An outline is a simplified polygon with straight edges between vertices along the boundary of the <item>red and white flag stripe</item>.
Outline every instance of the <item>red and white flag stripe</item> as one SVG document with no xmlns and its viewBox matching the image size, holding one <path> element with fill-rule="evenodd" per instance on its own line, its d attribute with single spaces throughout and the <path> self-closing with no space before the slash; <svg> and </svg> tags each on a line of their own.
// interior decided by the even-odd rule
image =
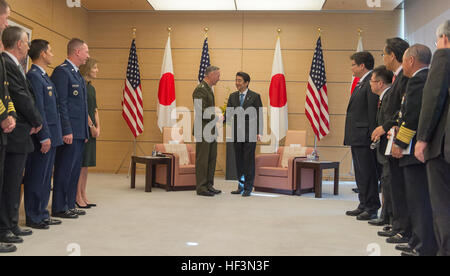
<svg viewBox="0 0 450 276">
<path fill-rule="evenodd" d="M 140 78 L 140 73 L 135 44 L 135 40 L 133 39 L 131 47 L 127 70 L 127 74 L 125 82 L 125 86 L 123 92 L 123 97 L 122 106 L 123 108 L 122 115 L 130 129 L 135 138 L 142 134 L 144 129 L 144 121 L 143 114 L 144 116 L 143 103 L 142 88 Z"/>
</svg>

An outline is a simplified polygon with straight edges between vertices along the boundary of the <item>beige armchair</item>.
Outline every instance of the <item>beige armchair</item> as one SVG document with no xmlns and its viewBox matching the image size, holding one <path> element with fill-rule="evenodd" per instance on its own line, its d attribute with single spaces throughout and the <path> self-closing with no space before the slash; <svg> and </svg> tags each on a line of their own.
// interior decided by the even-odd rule
<svg viewBox="0 0 450 276">
<path fill-rule="evenodd" d="M 196 160 L 194 147 L 188 144 L 184 144 L 182 137 L 183 131 L 181 128 L 175 128 L 165 127 L 163 130 L 163 144 L 158 144 L 155 146 L 155 150 L 165 153 L 169 153 L 173 156 L 172 169 L 172 186 L 169 190 L 175 191 L 182 190 L 196 190 L 196 184 L 195 161 Z M 157 165 L 155 179 L 158 186 L 162 186 L 166 185 L 166 173 L 167 165 Z M 178 145 L 175 146 L 170 144 L 170 141 L 177 141 Z M 172 139 L 175 135 L 177 139 Z"/>
<path fill-rule="evenodd" d="M 257 155 L 255 161 L 255 191 L 277 193 L 294 195 L 297 190 L 297 173 L 294 164 L 294 158 L 303 156 L 283 156 L 288 151 L 285 151 L 285 147 L 297 144 L 304 146 L 306 145 L 306 131 L 288 131 L 287 134 L 285 146 L 279 148 L 276 154 L 265 154 Z M 301 174 L 302 175 L 300 191 L 312 191 L 314 184 L 314 175 L 312 169 L 302 169 Z M 305 157 L 313 152 L 313 148 L 305 148 L 303 157 Z M 283 159 L 287 159 L 287 167 L 283 167 Z"/>
</svg>

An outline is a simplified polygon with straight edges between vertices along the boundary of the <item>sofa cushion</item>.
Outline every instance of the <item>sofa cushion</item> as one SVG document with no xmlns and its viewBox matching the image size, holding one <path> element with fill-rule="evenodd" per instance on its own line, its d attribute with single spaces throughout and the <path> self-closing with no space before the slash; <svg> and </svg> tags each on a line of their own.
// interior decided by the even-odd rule
<svg viewBox="0 0 450 276">
<path fill-rule="evenodd" d="M 186 174 L 195 174 L 195 165 L 188 165 L 184 166 L 180 166 L 179 169 L 179 174 L 185 175 Z"/>
<path fill-rule="evenodd" d="M 189 155 L 186 144 L 164 144 L 165 151 L 168 153 L 175 154 L 177 154 L 179 157 L 179 165 L 181 166 L 188 165 L 190 164 L 190 160 Z"/>
<path fill-rule="evenodd" d="M 284 168 L 276 167 L 260 167 L 259 170 L 259 175 L 266 176 L 283 177 L 287 178 L 288 176 L 288 169 Z"/>
<path fill-rule="evenodd" d="M 306 152 L 307 148 L 299 145 L 298 146 L 294 146 L 284 147 L 281 154 L 281 167 L 284 168 L 288 168 L 288 163 L 289 159 L 297 157 L 306 157 Z"/>
</svg>

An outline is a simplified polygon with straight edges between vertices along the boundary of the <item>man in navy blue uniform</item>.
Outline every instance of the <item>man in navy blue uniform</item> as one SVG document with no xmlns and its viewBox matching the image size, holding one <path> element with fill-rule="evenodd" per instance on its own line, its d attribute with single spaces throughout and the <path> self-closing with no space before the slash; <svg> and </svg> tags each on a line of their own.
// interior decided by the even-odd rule
<svg viewBox="0 0 450 276">
<path fill-rule="evenodd" d="M 51 219 L 47 210 L 51 191 L 51 181 L 56 152 L 56 148 L 63 144 L 60 118 L 59 111 L 57 107 L 57 92 L 53 83 L 44 69 L 51 64 L 53 56 L 49 42 L 41 39 L 37 39 L 32 41 L 29 52 L 29 55 L 33 62 L 31 68 L 27 74 L 27 78 L 32 86 L 35 95 L 36 105 L 43 119 L 43 129 L 37 134 L 32 136 L 35 149 L 35 151 L 28 156 L 24 180 L 24 197 L 26 216 L 26 226 L 36 229 L 48 229 L 50 225 L 60 224 L 61 221 Z"/>
<path fill-rule="evenodd" d="M 79 66 L 85 64 L 89 56 L 89 50 L 87 44 L 80 39 L 74 38 L 68 44 L 68 57 L 63 64 L 56 67 L 51 77 L 51 79 L 55 85 L 58 96 L 58 102 L 61 119 L 62 132 L 64 145 L 58 147 L 56 154 L 55 163 L 53 192 L 52 205 L 52 217 L 77 219 L 79 215 L 85 215 L 84 211 L 75 208 L 78 181 L 80 175 L 84 145 L 88 138 L 88 122 L 87 99 L 86 84 L 78 69 Z"/>
</svg>

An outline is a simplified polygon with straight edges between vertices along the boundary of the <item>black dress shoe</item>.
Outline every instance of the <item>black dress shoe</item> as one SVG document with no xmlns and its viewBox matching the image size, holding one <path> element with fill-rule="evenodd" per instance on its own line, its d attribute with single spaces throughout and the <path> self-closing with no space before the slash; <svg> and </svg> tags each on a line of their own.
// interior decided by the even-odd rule
<svg viewBox="0 0 450 276">
<path fill-rule="evenodd" d="M 347 211 L 346 214 L 348 216 L 357 216 L 363 213 L 365 211 L 360 209 L 356 209 L 352 211 Z"/>
<path fill-rule="evenodd" d="M 386 225 L 388 226 L 383 227 L 383 231 L 392 231 L 392 226 L 390 225 Z"/>
<path fill-rule="evenodd" d="M 359 189 L 358 188 L 354 188 L 351 190 L 355 193 L 359 193 Z"/>
<path fill-rule="evenodd" d="M 416 257 L 420 256 L 418 252 L 414 250 L 411 251 L 413 252 L 403 252 L 402 251 L 401 256 Z"/>
<path fill-rule="evenodd" d="M 202 192 L 197 192 L 197 195 L 202 196 L 213 197 L 215 194 L 209 191 L 204 191 Z"/>
<path fill-rule="evenodd" d="M 244 190 L 242 189 L 237 189 L 239 190 L 232 191 L 231 194 L 239 194 L 243 193 Z"/>
<path fill-rule="evenodd" d="M 15 228 L 10 231 L 16 236 L 29 236 L 33 234 L 32 230 L 28 229 L 22 229 L 18 226 L 15 227 Z"/>
<path fill-rule="evenodd" d="M 62 221 L 60 220 L 54 219 L 48 218 L 50 219 L 46 219 L 42 221 L 45 224 L 49 226 L 52 225 L 58 225 L 62 224 Z"/>
<path fill-rule="evenodd" d="M 17 249 L 17 247 L 16 246 L 12 244 L 8 244 L 0 243 L 0 253 L 12 253 L 16 251 Z"/>
<path fill-rule="evenodd" d="M 368 222 L 370 225 L 377 226 L 384 226 L 389 224 L 386 220 L 382 219 L 373 219 L 375 220 L 371 220 Z"/>
<path fill-rule="evenodd" d="M 28 222 L 27 221 L 26 226 L 27 226 L 31 228 L 41 230 L 45 230 L 49 229 L 49 226 L 43 222 L 36 223 Z"/>
<path fill-rule="evenodd" d="M 76 204 L 77 208 L 82 209 L 89 209 L 92 207 L 88 205 L 85 206 L 82 206 L 77 203 Z"/>
<path fill-rule="evenodd" d="M 409 253 L 413 252 L 414 249 L 409 246 L 409 244 L 399 244 L 395 246 L 395 249 L 401 251 L 405 252 L 409 252 Z"/>
<path fill-rule="evenodd" d="M 67 212 L 62 212 L 52 213 L 52 217 L 55 217 L 67 219 L 77 219 L 78 217 L 78 215 L 71 212 L 69 211 L 65 211 Z"/>
<path fill-rule="evenodd" d="M 86 212 L 82 210 L 74 209 L 70 209 L 69 212 L 73 212 L 71 213 L 75 214 L 79 216 L 83 216 L 86 215 Z"/>
<path fill-rule="evenodd" d="M 219 194 L 223 192 L 220 190 L 218 190 L 214 188 L 211 188 L 207 191 L 214 193 L 215 194 Z"/>
<path fill-rule="evenodd" d="M 97 207 L 97 204 L 88 204 L 89 207 Z"/>
<path fill-rule="evenodd" d="M 369 213 L 365 211 L 366 212 L 364 212 L 357 216 L 357 220 L 361 221 L 365 221 L 374 220 L 378 218 L 378 217 L 377 213 Z"/>
<path fill-rule="evenodd" d="M 387 239 L 386 242 L 388 243 L 395 244 L 408 243 L 410 239 L 410 237 L 407 237 L 403 235 L 400 233 L 399 233 L 394 236 Z"/>
<path fill-rule="evenodd" d="M 398 234 L 398 232 L 396 231 L 391 230 L 389 231 L 378 231 L 378 236 L 385 237 L 392 237 Z"/>
<path fill-rule="evenodd" d="M 247 197 L 251 196 L 251 191 L 247 191 L 247 190 L 243 192 L 242 197 Z"/>
<path fill-rule="evenodd" d="M 19 243 L 23 243 L 23 239 L 22 238 L 15 235 L 10 231 L 8 231 L 1 234 L 0 235 L 0 242 L 5 243 L 12 243 L 16 244 Z"/>
</svg>

